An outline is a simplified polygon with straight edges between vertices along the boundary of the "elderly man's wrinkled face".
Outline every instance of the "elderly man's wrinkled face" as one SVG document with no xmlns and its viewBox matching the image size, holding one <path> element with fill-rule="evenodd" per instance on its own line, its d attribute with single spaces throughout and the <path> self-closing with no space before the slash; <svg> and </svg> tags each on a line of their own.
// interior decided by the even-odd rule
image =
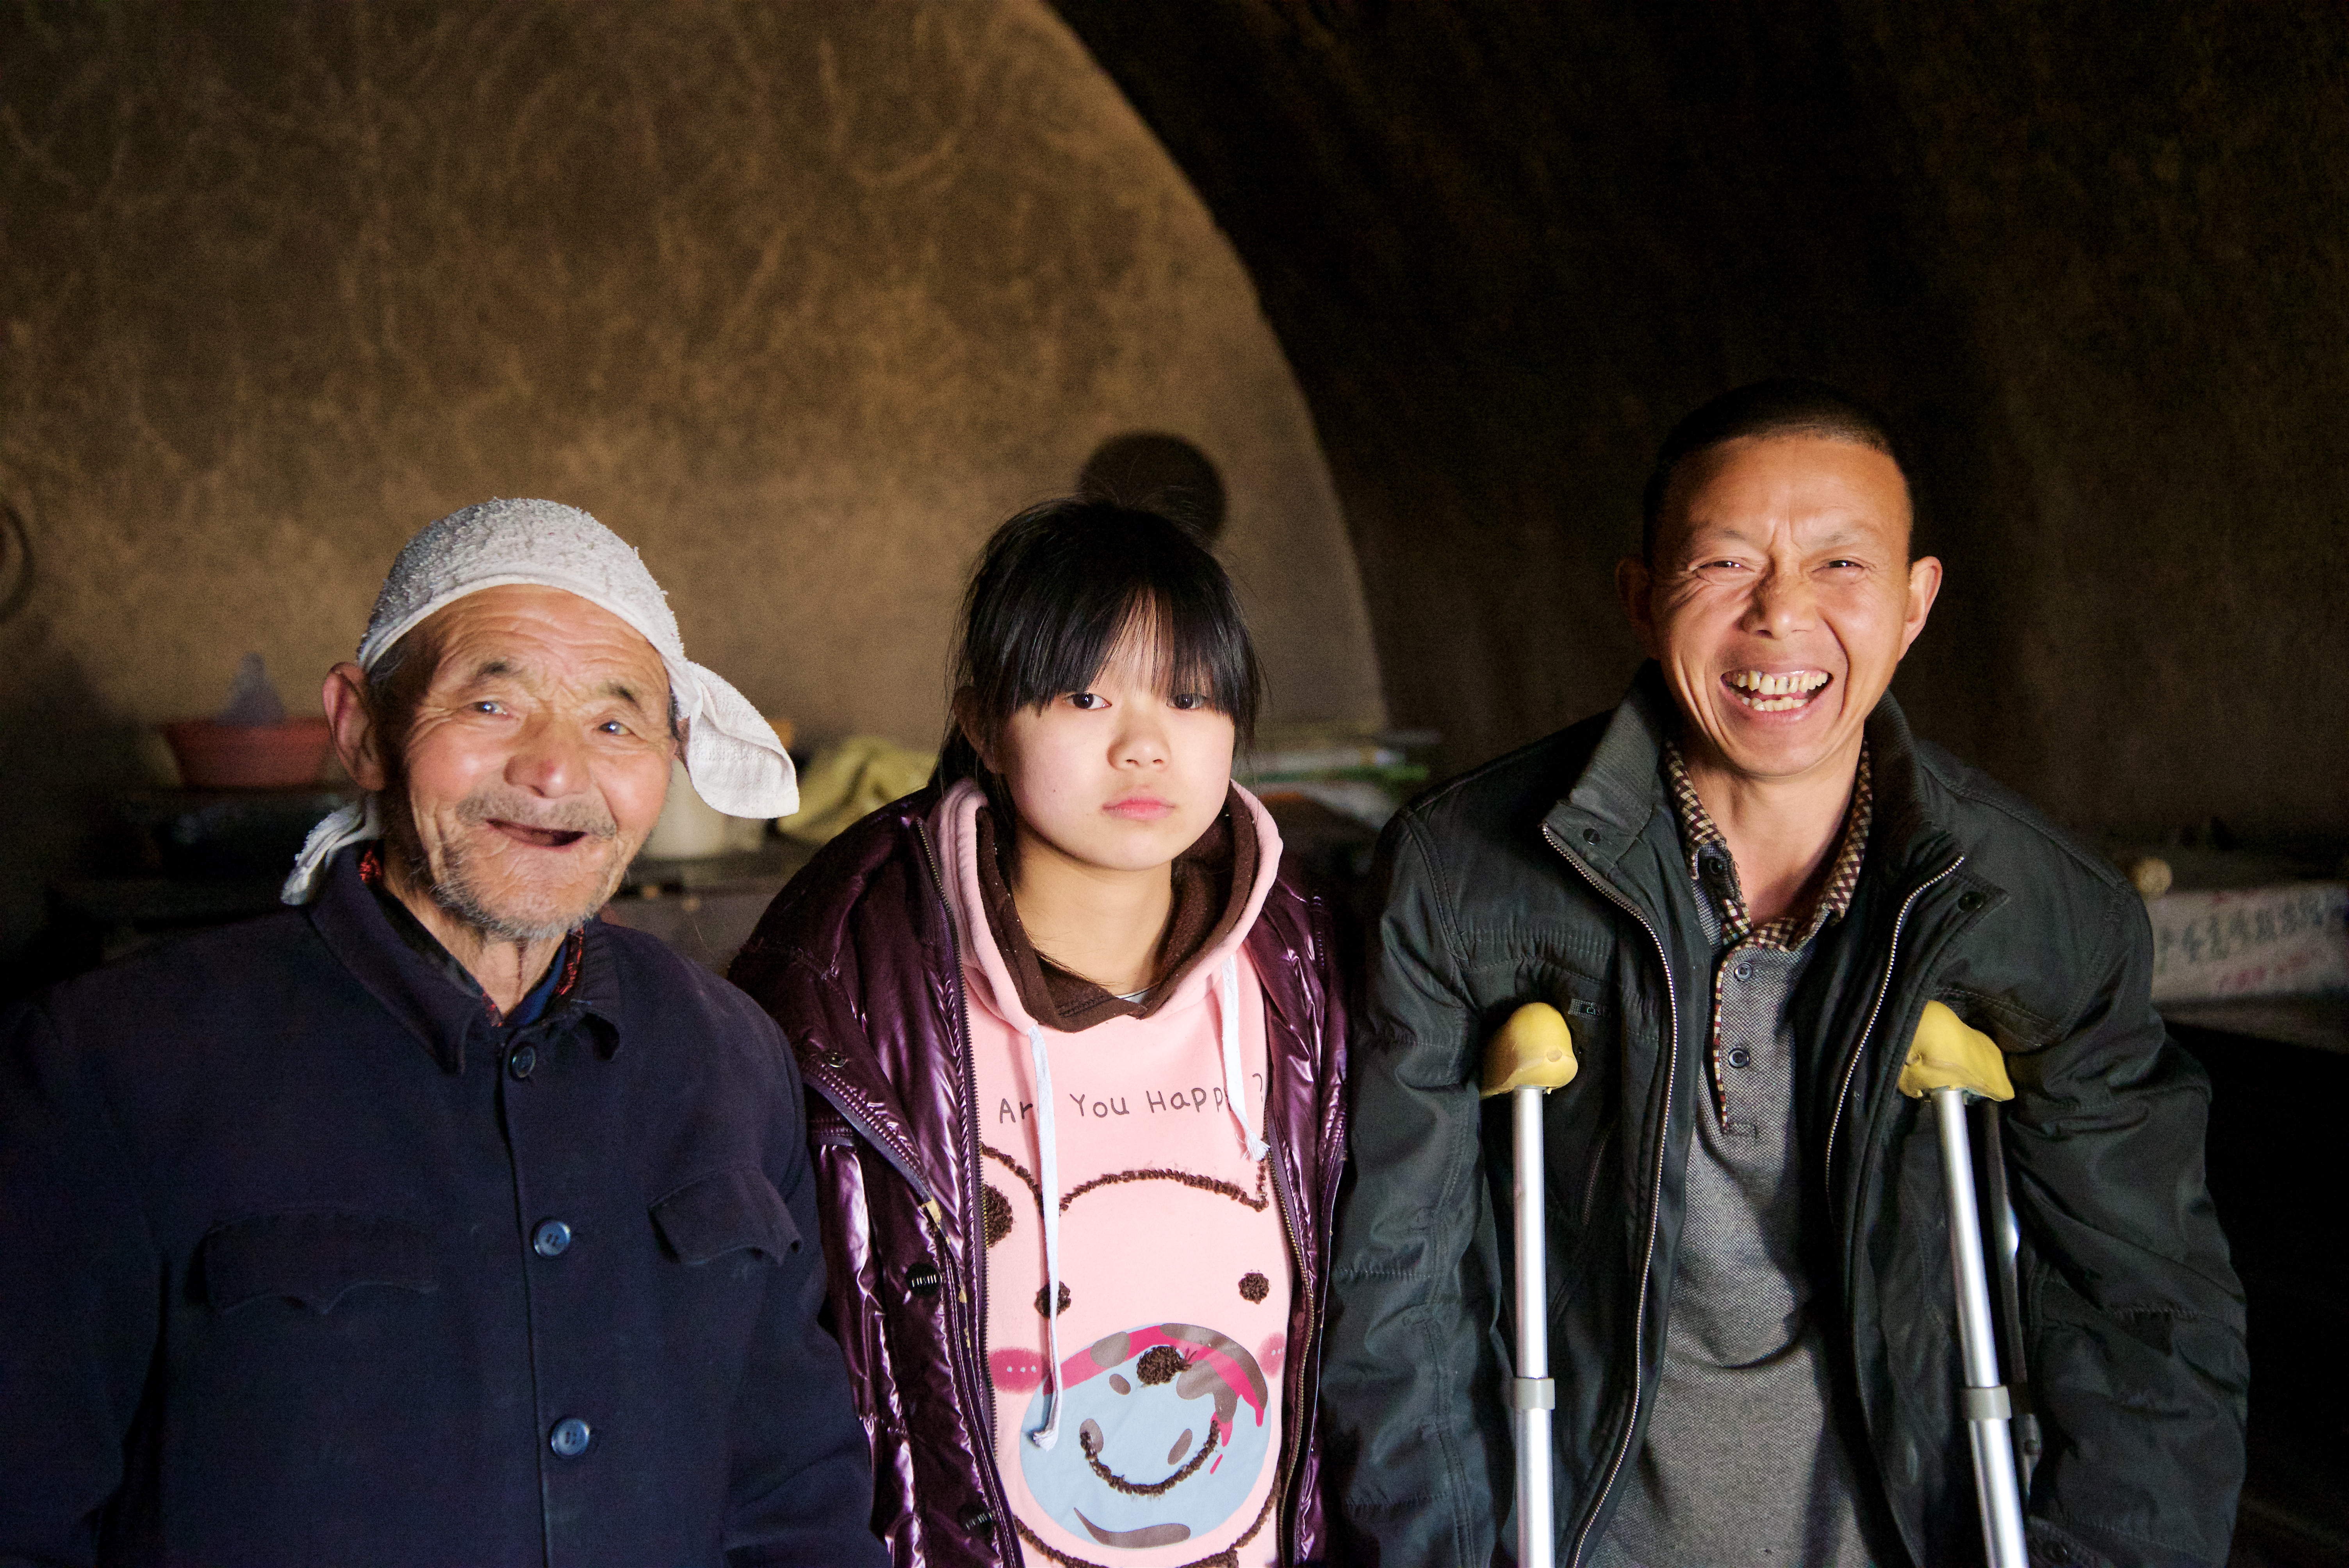
<svg viewBox="0 0 2349 1568">
<path fill-rule="evenodd" d="M 1941 577 L 1938 561 L 1909 558 L 1910 511 L 1906 483 L 1893 459 L 1870 447 L 1819 436 L 1779 436 L 1739 439 L 1690 456 L 1674 478 L 1661 515 L 1652 565 L 1626 562 L 1619 585 L 1647 653 L 1659 660 L 1691 729 L 1692 758 L 1754 780 L 1798 779 L 1824 769 L 1849 777 L 1865 722 L 1926 619 Z"/>
<path fill-rule="evenodd" d="M 406 738 L 395 787 L 404 793 L 409 868 L 444 910 L 492 939 L 526 942 L 561 934 L 580 923 L 607 901 L 662 810 L 674 752 L 665 666 L 647 638 L 619 619 L 574 594 L 538 586 L 511 585 L 483 590 L 455 602 L 425 623 L 436 663 Z"/>
</svg>

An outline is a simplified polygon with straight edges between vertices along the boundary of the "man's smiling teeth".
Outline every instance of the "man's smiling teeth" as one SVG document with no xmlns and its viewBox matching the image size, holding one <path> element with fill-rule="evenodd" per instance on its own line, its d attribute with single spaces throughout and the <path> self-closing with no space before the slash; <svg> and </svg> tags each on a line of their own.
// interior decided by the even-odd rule
<svg viewBox="0 0 2349 1568">
<path fill-rule="evenodd" d="M 1759 712 L 1786 711 L 1804 707 L 1817 690 L 1825 686 L 1831 677 L 1824 672 L 1813 670 L 1795 671 L 1780 674 L 1751 669 L 1729 673 L 1724 678 L 1751 709 Z"/>
</svg>

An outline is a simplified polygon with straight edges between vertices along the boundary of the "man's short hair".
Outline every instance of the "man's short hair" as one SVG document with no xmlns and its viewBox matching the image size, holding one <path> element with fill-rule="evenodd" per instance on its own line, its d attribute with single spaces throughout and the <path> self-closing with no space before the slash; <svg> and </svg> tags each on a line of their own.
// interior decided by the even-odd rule
<svg viewBox="0 0 2349 1568">
<path fill-rule="evenodd" d="M 1754 383 L 1719 396 L 1683 418 L 1665 438 L 1646 482 L 1642 498 L 1641 560 L 1652 568 L 1661 512 L 1673 475 L 1687 458 L 1733 440 L 1754 438 L 1809 435 L 1850 442 L 1882 452 L 1895 462 L 1909 491 L 1912 515 L 1910 554 L 1915 554 L 1917 497 L 1904 448 L 1882 416 L 1860 400 L 1824 382 L 1783 377 Z"/>
</svg>

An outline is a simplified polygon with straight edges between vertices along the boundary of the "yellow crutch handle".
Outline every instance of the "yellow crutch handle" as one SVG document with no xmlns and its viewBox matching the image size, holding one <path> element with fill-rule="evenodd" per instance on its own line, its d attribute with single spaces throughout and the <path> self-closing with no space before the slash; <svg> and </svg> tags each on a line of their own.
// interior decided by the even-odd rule
<svg viewBox="0 0 2349 1568">
<path fill-rule="evenodd" d="M 1487 1046 L 1483 1063 L 1480 1098 L 1488 1098 L 1528 1087 L 1547 1090 L 1565 1086 L 1575 1078 L 1578 1066 L 1568 1025 L 1559 1011 L 1550 1004 L 1536 1002 L 1520 1006 L 1495 1033 Z"/>
<path fill-rule="evenodd" d="M 2014 1091 L 2005 1068 L 2003 1055 L 1991 1037 L 1963 1023 L 1952 1010 L 1939 1001 L 1928 1001 L 1919 1022 L 1898 1087 L 1902 1094 L 1920 1099 L 1935 1089 L 1955 1088 L 1973 1096 L 1998 1101 L 2012 1100 Z"/>
</svg>

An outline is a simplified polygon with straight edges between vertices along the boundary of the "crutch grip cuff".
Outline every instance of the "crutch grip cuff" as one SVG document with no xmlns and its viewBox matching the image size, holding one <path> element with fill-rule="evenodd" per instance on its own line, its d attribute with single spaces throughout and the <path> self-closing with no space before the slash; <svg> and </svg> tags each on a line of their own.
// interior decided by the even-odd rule
<svg viewBox="0 0 2349 1568">
<path fill-rule="evenodd" d="M 1511 1380 L 1511 1405 L 1513 1409 L 1555 1409 L 1557 1401 L 1555 1379 L 1549 1377 L 1535 1378 L 1516 1377 Z"/>
<path fill-rule="evenodd" d="M 2008 1388 L 2002 1385 L 1988 1387 L 1965 1387 L 1961 1389 L 1965 1418 L 1970 1421 L 1987 1419 L 2009 1419 L 2012 1415 L 2012 1404 Z"/>
</svg>

